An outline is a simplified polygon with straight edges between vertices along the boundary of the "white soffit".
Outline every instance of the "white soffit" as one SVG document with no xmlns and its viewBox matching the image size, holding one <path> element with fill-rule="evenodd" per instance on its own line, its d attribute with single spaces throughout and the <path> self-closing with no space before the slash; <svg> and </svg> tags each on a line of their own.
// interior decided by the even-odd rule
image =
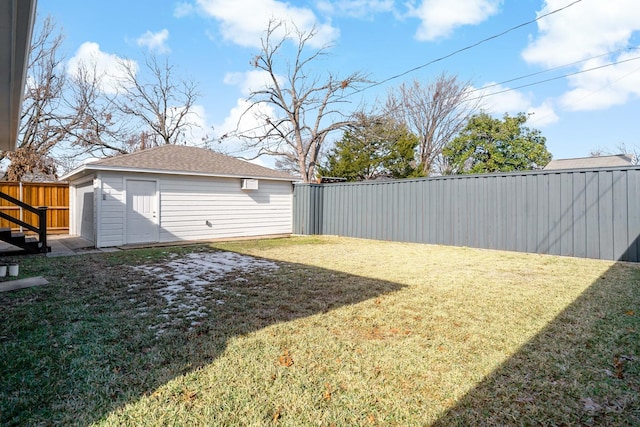
<svg viewBox="0 0 640 427">
<path fill-rule="evenodd" d="M 7 151 L 15 150 L 18 130 L 20 119 L 27 65 L 37 0 L 0 0 L 0 150 Z"/>
</svg>

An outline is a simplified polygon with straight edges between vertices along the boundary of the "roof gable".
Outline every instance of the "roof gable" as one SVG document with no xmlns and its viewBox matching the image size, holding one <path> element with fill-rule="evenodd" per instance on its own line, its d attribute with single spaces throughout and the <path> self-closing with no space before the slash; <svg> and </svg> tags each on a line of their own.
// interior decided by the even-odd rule
<svg viewBox="0 0 640 427">
<path fill-rule="evenodd" d="M 254 178 L 267 178 L 294 181 L 298 179 L 285 172 L 278 171 L 206 149 L 179 145 L 163 145 L 133 153 L 106 158 L 85 165 L 80 169 L 91 170 L 116 170 L 138 172 L 147 172 L 223 176 Z M 75 170 L 69 174 L 66 179 L 76 174 Z"/>
</svg>

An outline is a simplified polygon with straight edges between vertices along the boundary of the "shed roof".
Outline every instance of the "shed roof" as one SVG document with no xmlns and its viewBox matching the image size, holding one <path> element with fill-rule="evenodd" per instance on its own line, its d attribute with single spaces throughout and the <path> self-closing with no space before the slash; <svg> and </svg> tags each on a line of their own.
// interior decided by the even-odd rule
<svg viewBox="0 0 640 427">
<path fill-rule="evenodd" d="M 299 180 L 285 172 L 275 170 L 202 148 L 177 145 L 163 145 L 129 154 L 110 157 L 86 164 L 62 177 L 61 180 L 70 180 L 92 171 L 111 171 L 157 173 L 162 173 L 186 175 L 271 179 L 293 181 Z"/>
<path fill-rule="evenodd" d="M 626 154 L 617 154 L 619 155 L 604 156 L 577 158 L 552 160 L 544 168 L 544 170 L 578 169 L 583 169 L 587 168 L 591 169 L 596 168 L 612 167 L 625 166 L 629 166 L 633 165 L 632 155 Z"/>
</svg>

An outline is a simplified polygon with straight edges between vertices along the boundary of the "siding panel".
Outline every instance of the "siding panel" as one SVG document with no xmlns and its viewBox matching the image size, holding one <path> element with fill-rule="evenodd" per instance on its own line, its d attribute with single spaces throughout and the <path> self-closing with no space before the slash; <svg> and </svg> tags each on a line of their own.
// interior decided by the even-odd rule
<svg viewBox="0 0 640 427">
<path fill-rule="evenodd" d="M 293 233 L 293 204 L 299 210 L 305 212 L 307 221 L 299 225 L 298 232 L 306 234 L 322 216 L 311 217 L 319 198 L 317 192 L 296 195 L 294 203 L 291 183 L 287 182 L 260 180 L 258 191 L 242 191 L 240 180 L 227 178 L 179 177 L 166 175 L 140 174 L 101 173 L 97 180 L 100 193 L 97 198 L 99 216 L 97 220 L 98 234 L 96 246 L 101 247 L 116 246 L 124 244 L 125 206 L 126 195 L 124 189 L 125 179 L 137 179 L 154 180 L 158 182 L 159 211 L 159 240 L 163 242 L 283 234 Z"/>
</svg>

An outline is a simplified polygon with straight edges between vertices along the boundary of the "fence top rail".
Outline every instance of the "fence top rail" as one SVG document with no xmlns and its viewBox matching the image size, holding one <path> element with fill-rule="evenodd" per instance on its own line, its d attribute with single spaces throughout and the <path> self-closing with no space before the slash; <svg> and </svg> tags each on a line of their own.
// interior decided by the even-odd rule
<svg viewBox="0 0 640 427">
<path fill-rule="evenodd" d="M 448 175 L 427 177 L 398 179 L 388 179 L 349 182 L 322 183 L 311 183 L 295 182 L 294 185 L 299 186 L 315 186 L 319 187 L 330 186 L 367 185 L 394 184 L 395 183 L 416 182 L 446 180 L 477 179 L 502 177 L 525 176 L 552 175 L 570 174 L 602 172 L 612 172 L 619 171 L 640 170 L 640 165 L 594 168 L 568 169 L 540 170 L 505 172 L 482 174 L 468 174 Z"/>
<path fill-rule="evenodd" d="M 12 185 L 19 186 L 19 185 L 26 186 L 31 186 L 54 187 L 66 187 L 69 185 L 68 182 L 29 182 L 9 181 L 0 181 L 0 186 L 7 185 L 14 186 Z"/>
<path fill-rule="evenodd" d="M 4 199 L 21 207 L 27 210 L 36 214 L 40 214 L 41 209 L 33 207 L 19 200 L 1 192 L 0 193 L 0 198 Z"/>
</svg>

